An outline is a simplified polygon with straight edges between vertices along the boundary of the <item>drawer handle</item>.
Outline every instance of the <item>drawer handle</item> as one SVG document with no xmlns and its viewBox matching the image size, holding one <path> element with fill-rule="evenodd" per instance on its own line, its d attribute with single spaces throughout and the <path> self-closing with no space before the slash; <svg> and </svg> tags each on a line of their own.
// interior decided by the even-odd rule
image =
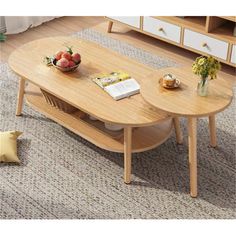
<svg viewBox="0 0 236 236">
<path fill-rule="evenodd" d="M 163 32 L 164 32 L 164 30 L 161 26 L 159 29 L 158 27 L 158 31 Z"/>
<path fill-rule="evenodd" d="M 202 43 L 202 47 L 208 47 L 207 43 Z"/>
</svg>

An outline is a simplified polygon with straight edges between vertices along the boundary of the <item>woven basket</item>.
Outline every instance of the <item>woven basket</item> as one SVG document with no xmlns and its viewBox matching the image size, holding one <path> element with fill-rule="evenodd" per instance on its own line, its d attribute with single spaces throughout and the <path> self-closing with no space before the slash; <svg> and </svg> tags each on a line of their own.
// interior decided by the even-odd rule
<svg viewBox="0 0 236 236">
<path fill-rule="evenodd" d="M 62 111 L 68 113 L 72 113 L 78 110 L 78 109 L 64 101 L 53 95 L 49 93 L 42 89 L 41 90 L 41 91 L 47 103 L 56 108 L 57 108 Z"/>
</svg>

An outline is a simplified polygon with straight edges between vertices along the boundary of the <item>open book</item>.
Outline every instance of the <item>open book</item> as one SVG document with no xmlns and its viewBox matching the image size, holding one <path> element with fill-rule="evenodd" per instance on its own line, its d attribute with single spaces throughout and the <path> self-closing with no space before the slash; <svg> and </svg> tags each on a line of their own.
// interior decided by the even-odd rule
<svg viewBox="0 0 236 236">
<path fill-rule="evenodd" d="M 127 73 L 119 72 L 113 72 L 109 74 L 105 74 L 97 75 L 94 79 L 93 77 L 93 81 L 103 89 L 111 96 L 116 100 L 118 100 L 139 93 L 140 89 L 140 86 L 135 79 L 131 78 Z"/>
</svg>

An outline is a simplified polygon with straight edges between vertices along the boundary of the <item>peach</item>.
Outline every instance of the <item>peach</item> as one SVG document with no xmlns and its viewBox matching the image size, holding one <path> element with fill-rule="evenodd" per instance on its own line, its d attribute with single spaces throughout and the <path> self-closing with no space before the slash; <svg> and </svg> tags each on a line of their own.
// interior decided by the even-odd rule
<svg viewBox="0 0 236 236">
<path fill-rule="evenodd" d="M 72 67 L 76 65 L 74 61 L 70 60 L 72 61 L 69 61 L 68 67 Z"/>
<path fill-rule="evenodd" d="M 58 60 L 60 60 L 63 53 L 63 51 L 58 51 L 55 55 L 55 59 Z"/>
<path fill-rule="evenodd" d="M 76 63 L 80 62 L 81 58 L 80 54 L 78 53 L 73 53 L 72 56 L 72 60 Z"/>
<path fill-rule="evenodd" d="M 57 61 L 56 65 L 63 68 L 68 67 L 69 63 L 69 61 L 65 58 L 61 58 L 61 59 Z"/>
<path fill-rule="evenodd" d="M 71 60 L 71 54 L 68 52 L 63 52 L 62 56 L 60 57 L 65 58 L 68 60 Z"/>
</svg>

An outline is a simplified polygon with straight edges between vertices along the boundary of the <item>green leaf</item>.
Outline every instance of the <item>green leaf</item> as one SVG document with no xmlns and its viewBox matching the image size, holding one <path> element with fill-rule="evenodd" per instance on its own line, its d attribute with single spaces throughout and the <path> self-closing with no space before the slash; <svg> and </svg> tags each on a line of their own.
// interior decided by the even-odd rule
<svg viewBox="0 0 236 236">
<path fill-rule="evenodd" d="M 73 46 L 69 47 L 67 45 L 67 52 L 71 54 L 72 55 L 73 54 L 72 47 Z"/>
<path fill-rule="evenodd" d="M 44 62 L 47 66 L 51 66 L 52 65 L 53 57 L 47 56 L 45 57 L 44 58 Z"/>
</svg>

